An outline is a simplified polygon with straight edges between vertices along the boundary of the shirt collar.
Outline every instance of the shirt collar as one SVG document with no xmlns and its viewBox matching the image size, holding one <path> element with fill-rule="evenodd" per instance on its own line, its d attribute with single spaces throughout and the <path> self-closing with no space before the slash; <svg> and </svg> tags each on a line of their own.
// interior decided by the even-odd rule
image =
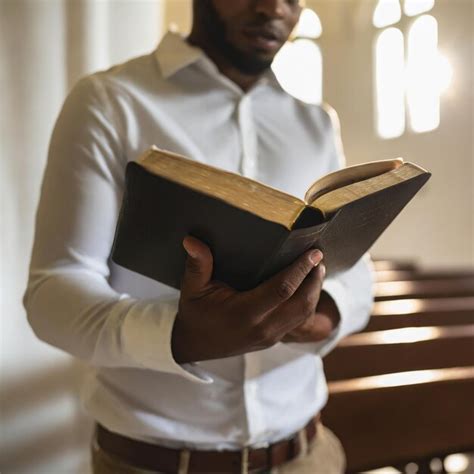
<svg viewBox="0 0 474 474">
<path fill-rule="evenodd" d="M 201 58 L 204 57 L 204 52 L 200 49 L 191 45 L 178 33 L 169 31 L 164 36 L 155 52 L 155 56 L 157 60 L 164 78 L 168 78 L 180 70 L 196 62 Z"/>
<path fill-rule="evenodd" d="M 167 79 L 179 71 L 199 61 L 203 67 L 213 74 L 219 74 L 218 70 L 214 63 L 210 60 L 200 48 L 190 45 L 180 33 L 169 31 L 164 35 L 155 52 L 155 57 L 160 67 L 163 77 Z M 276 86 L 281 87 L 272 69 L 270 67 L 258 82 L 262 84 L 268 83 Z"/>
</svg>

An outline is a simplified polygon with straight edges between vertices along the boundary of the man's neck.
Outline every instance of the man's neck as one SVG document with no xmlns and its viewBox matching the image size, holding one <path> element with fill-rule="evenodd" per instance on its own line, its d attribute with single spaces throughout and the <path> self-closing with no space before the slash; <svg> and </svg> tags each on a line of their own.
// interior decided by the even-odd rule
<svg viewBox="0 0 474 474">
<path fill-rule="evenodd" d="M 219 71 L 237 85 L 244 91 L 248 91 L 262 76 L 264 72 L 257 74 L 246 74 L 242 72 L 229 62 L 229 61 L 207 37 L 193 30 L 187 39 L 187 41 L 191 44 L 198 47 L 203 50 L 206 55 L 214 62 Z"/>
</svg>

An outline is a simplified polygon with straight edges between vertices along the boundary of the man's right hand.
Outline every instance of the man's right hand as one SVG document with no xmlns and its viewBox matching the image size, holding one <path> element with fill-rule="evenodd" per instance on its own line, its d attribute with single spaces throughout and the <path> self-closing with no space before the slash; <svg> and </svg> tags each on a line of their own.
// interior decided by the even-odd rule
<svg viewBox="0 0 474 474">
<path fill-rule="evenodd" d="M 292 264 L 252 290 L 240 292 L 219 281 L 212 280 L 213 258 L 210 249 L 198 239 L 188 236 L 182 243 L 188 254 L 182 283 L 178 312 L 173 330 L 172 341 L 173 356 L 178 363 L 192 362 L 226 357 L 259 350 L 272 346 L 314 314 L 319 299 L 324 273 L 318 265 L 322 258 L 322 253 L 318 250 L 307 251 Z"/>
</svg>

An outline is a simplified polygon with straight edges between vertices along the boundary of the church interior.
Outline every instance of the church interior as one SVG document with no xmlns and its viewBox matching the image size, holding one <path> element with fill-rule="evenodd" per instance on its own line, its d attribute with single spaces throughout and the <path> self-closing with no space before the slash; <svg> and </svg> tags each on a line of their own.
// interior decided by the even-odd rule
<svg viewBox="0 0 474 474">
<path fill-rule="evenodd" d="M 340 438 L 347 457 L 347 473 L 474 473 L 474 1 L 465 0 L 306 0 L 298 25 L 271 65 L 282 88 L 304 102 L 330 105 L 338 114 L 346 165 L 400 157 L 426 168 L 433 176 L 370 249 L 374 271 L 374 304 L 368 324 L 361 332 L 345 337 L 323 361 L 330 397 L 322 413 L 323 422 Z M 0 5 L 1 108 L 2 132 L 0 141 L 2 190 L 1 301 L 1 473 L 89 473 L 89 449 L 92 421 L 82 412 L 78 392 L 86 371 L 83 363 L 37 340 L 27 322 L 22 304 L 34 231 L 34 220 L 52 127 L 66 95 L 80 77 L 153 50 L 167 29 L 187 35 L 191 24 L 191 0 L 1 0 Z"/>
</svg>

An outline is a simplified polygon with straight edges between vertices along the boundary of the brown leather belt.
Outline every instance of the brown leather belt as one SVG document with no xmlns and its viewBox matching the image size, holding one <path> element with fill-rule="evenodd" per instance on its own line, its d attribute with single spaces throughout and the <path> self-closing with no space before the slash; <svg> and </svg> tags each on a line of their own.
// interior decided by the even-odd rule
<svg viewBox="0 0 474 474">
<path fill-rule="evenodd" d="M 118 458 L 127 464 L 135 467 L 168 474 L 177 474 L 182 450 L 172 449 L 133 439 L 109 431 L 101 425 L 97 425 L 97 443 L 102 450 Z M 284 440 L 272 444 L 266 448 L 250 449 L 246 452 L 248 472 L 252 473 L 265 472 L 298 456 L 302 449 L 300 435 L 296 432 L 294 435 Z M 244 451 L 212 451 L 190 450 L 187 474 L 220 473 L 241 473 Z M 303 429 L 308 445 L 316 435 L 319 414 L 311 419 Z"/>
</svg>

